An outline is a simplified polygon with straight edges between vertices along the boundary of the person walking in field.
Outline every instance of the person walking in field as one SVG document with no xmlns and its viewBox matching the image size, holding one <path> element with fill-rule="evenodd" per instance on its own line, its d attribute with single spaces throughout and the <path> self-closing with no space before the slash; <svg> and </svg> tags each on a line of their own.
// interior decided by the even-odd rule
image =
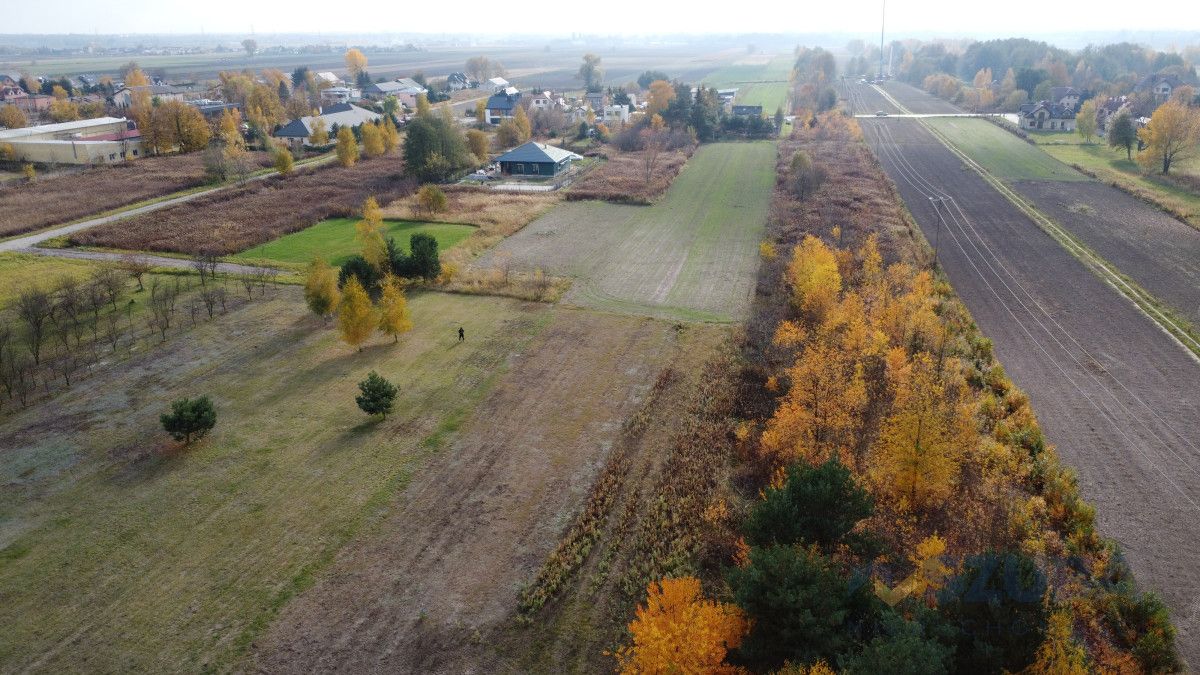
<svg viewBox="0 0 1200 675">
<path fill-rule="evenodd" d="M 458 341 L 461 342 L 465 341 L 465 332 L 463 327 L 458 328 Z"/>
</svg>

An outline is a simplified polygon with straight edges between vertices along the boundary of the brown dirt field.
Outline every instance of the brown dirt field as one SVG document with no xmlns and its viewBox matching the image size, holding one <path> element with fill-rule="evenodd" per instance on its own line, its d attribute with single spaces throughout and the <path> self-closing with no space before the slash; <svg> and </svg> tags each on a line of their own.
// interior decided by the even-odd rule
<svg viewBox="0 0 1200 675">
<path fill-rule="evenodd" d="M 85 230 L 70 236 L 74 245 L 161 252 L 232 254 L 310 226 L 326 218 L 358 214 L 364 200 L 373 195 L 383 204 L 413 191 L 416 184 L 403 176 L 403 165 L 398 159 L 385 157 L 361 162 L 350 168 L 331 163 L 287 177 L 274 176 L 146 214 Z"/>
<path fill-rule="evenodd" d="M 151 157 L 113 166 L 98 167 L 21 184 L 7 183 L 0 187 L 0 212 L 5 216 L 0 222 L 0 237 L 24 233 L 172 193 L 203 185 L 206 181 L 202 153 L 194 153 L 186 155 Z M 260 167 L 271 163 L 266 153 L 256 153 Z"/>
<path fill-rule="evenodd" d="M 1194 322 L 1200 322 L 1200 231 L 1109 185 L 1096 182 L 1080 182 L 1016 181 L 1012 186 L 1041 211 L 1081 240 L 1085 244 L 1144 288 Z"/>
<path fill-rule="evenodd" d="M 650 180 L 645 180 L 645 151 L 623 152 L 609 147 L 607 161 L 589 171 L 566 191 L 566 199 L 571 200 L 590 200 L 595 199 L 619 203 L 649 204 L 665 192 L 682 169 L 694 149 L 661 152 L 658 158 Z"/>
<path fill-rule="evenodd" d="M 1030 395 L 1048 440 L 1054 443 L 1065 463 L 1078 470 L 1082 494 L 1096 507 L 1099 531 L 1120 543 L 1142 587 L 1160 592 L 1172 612 L 1181 653 L 1193 664 L 1200 658 L 1200 617 L 1194 600 L 1200 591 L 1200 569 L 1194 564 L 1200 553 L 1200 447 L 1200 364 L 1130 303 L 1094 275 L 957 158 L 915 120 L 864 120 L 865 136 L 930 242 L 940 240 L 940 261 L 946 273 L 1015 382 Z M 953 195 L 966 221 L 961 225 L 947 218 L 942 227 L 928 197 L 932 191 Z"/>
<path fill-rule="evenodd" d="M 345 548 L 319 583 L 285 607 L 267 636 L 258 641 L 253 665 L 263 672 L 489 672 L 521 670 L 511 655 L 521 653 L 520 645 L 497 643 L 494 634 L 512 628 L 519 587 L 529 582 L 576 512 L 626 420 L 637 409 L 663 368 L 687 353 L 672 325 L 654 320 L 557 309 L 555 319 L 531 347 L 515 359 L 508 374 L 464 426 L 454 445 L 435 458 L 399 499 L 392 514 L 375 531 Z"/>
</svg>

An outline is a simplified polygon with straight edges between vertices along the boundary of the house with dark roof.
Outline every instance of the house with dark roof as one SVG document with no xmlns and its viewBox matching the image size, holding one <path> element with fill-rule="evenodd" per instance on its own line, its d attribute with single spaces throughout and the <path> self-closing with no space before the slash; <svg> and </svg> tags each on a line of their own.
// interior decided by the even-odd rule
<svg viewBox="0 0 1200 675">
<path fill-rule="evenodd" d="M 379 99 L 394 96 L 405 106 L 412 108 L 416 106 L 417 97 L 422 94 L 427 94 L 428 90 L 411 78 L 401 78 L 393 81 L 373 83 L 363 88 L 363 95 L 368 98 Z"/>
<path fill-rule="evenodd" d="M 513 117 L 516 109 L 521 103 L 522 93 L 511 87 L 503 91 L 492 95 L 487 101 L 485 111 L 485 119 L 488 124 L 498 124 L 504 119 Z"/>
<path fill-rule="evenodd" d="M 1021 129 L 1034 130 L 1073 131 L 1075 127 L 1075 115 L 1074 111 L 1061 104 L 1050 101 L 1043 101 L 1036 103 L 1029 103 L 1021 105 L 1018 114 Z"/>
<path fill-rule="evenodd" d="M 462 72 L 452 72 L 447 78 L 447 88 L 451 91 L 461 90 L 471 88 L 479 85 Z"/>
<path fill-rule="evenodd" d="M 742 116 L 761 117 L 763 113 L 763 107 L 760 105 L 732 105 L 732 114 L 735 116 Z"/>
<path fill-rule="evenodd" d="M 498 157 L 496 161 L 500 166 L 502 174 L 514 176 L 537 177 L 551 177 L 559 175 L 568 170 L 572 161 L 583 159 L 580 155 L 555 146 L 530 141 Z"/>
<path fill-rule="evenodd" d="M 1175 89 L 1185 83 L 1176 75 L 1167 75 L 1154 74 L 1144 77 L 1134 88 L 1134 94 L 1151 92 L 1156 103 L 1163 103 L 1167 101 Z"/>
<path fill-rule="evenodd" d="M 321 120 L 331 140 L 340 127 L 355 127 L 365 123 L 375 123 L 383 119 L 380 114 L 346 103 L 322 108 L 319 115 L 297 118 L 276 130 L 272 135 L 285 141 L 292 147 L 301 147 L 310 143 L 310 137 L 314 131 L 317 120 Z"/>
<path fill-rule="evenodd" d="M 1073 111 L 1078 109 L 1081 98 L 1081 93 L 1073 87 L 1051 87 L 1049 101 L 1065 106 Z"/>
</svg>

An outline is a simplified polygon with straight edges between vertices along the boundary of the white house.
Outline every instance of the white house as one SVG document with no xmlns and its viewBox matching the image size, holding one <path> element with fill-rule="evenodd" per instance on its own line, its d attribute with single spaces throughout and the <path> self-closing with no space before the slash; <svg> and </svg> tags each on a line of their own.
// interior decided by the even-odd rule
<svg viewBox="0 0 1200 675">
<path fill-rule="evenodd" d="M 1049 101 L 1043 101 L 1038 103 L 1031 103 L 1022 105 L 1018 114 L 1020 128 L 1030 130 L 1075 131 L 1075 113 L 1061 104 Z"/>
<path fill-rule="evenodd" d="M 619 122 L 623 124 L 629 120 L 630 114 L 630 107 L 627 105 L 606 105 L 603 109 L 602 118 L 605 123 Z"/>
<path fill-rule="evenodd" d="M 495 92 L 499 92 L 510 87 L 510 83 L 502 77 L 495 77 L 488 80 L 488 84 Z"/>
<path fill-rule="evenodd" d="M 361 90 L 351 87 L 339 87 L 329 87 L 321 90 L 320 97 L 323 105 L 332 105 L 356 102 L 361 100 Z"/>
<path fill-rule="evenodd" d="M 124 87 L 113 93 L 113 104 L 119 108 L 127 108 L 131 106 L 136 95 L 147 91 L 152 99 L 157 99 L 161 101 L 174 100 L 185 101 L 201 96 L 198 92 L 186 87 L 177 87 L 169 85 L 147 85 L 132 87 Z"/>
<path fill-rule="evenodd" d="M 1078 110 L 1081 96 L 1080 92 L 1073 87 L 1053 87 L 1050 91 L 1050 101 L 1061 105 L 1073 111 Z"/>
</svg>

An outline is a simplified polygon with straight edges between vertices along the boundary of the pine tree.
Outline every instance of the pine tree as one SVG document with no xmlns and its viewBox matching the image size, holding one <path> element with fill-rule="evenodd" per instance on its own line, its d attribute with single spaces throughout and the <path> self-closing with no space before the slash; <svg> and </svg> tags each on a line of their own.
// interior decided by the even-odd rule
<svg viewBox="0 0 1200 675">
<path fill-rule="evenodd" d="M 361 394 L 356 396 L 355 400 L 359 408 L 369 415 L 380 415 L 386 419 L 387 413 L 391 411 L 398 391 L 396 386 L 372 370 L 367 377 L 358 384 Z"/>
<path fill-rule="evenodd" d="M 342 290 L 342 298 L 338 308 L 338 323 L 343 340 L 349 345 L 361 351 L 361 345 L 368 339 L 379 323 L 377 313 L 371 302 L 369 297 L 356 277 L 349 275 Z"/>
<path fill-rule="evenodd" d="M 382 285 L 383 288 L 379 303 L 380 323 L 380 330 L 386 334 L 393 335 L 394 341 L 398 342 L 399 334 L 412 330 L 413 326 L 405 295 L 399 279 L 389 274 L 385 279 Z"/>
<path fill-rule="evenodd" d="M 170 413 L 161 415 L 160 421 L 164 429 L 177 441 L 183 441 L 186 446 L 193 440 L 198 440 L 214 427 L 216 422 L 216 413 L 211 401 L 206 395 L 195 399 L 182 399 L 173 401 Z"/>
<path fill-rule="evenodd" d="M 310 263 L 307 270 L 304 293 L 307 305 L 313 313 L 327 320 L 329 316 L 336 309 L 340 299 L 340 292 L 337 285 L 337 271 L 321 258 L 314 258 Z"/>
</svg>

